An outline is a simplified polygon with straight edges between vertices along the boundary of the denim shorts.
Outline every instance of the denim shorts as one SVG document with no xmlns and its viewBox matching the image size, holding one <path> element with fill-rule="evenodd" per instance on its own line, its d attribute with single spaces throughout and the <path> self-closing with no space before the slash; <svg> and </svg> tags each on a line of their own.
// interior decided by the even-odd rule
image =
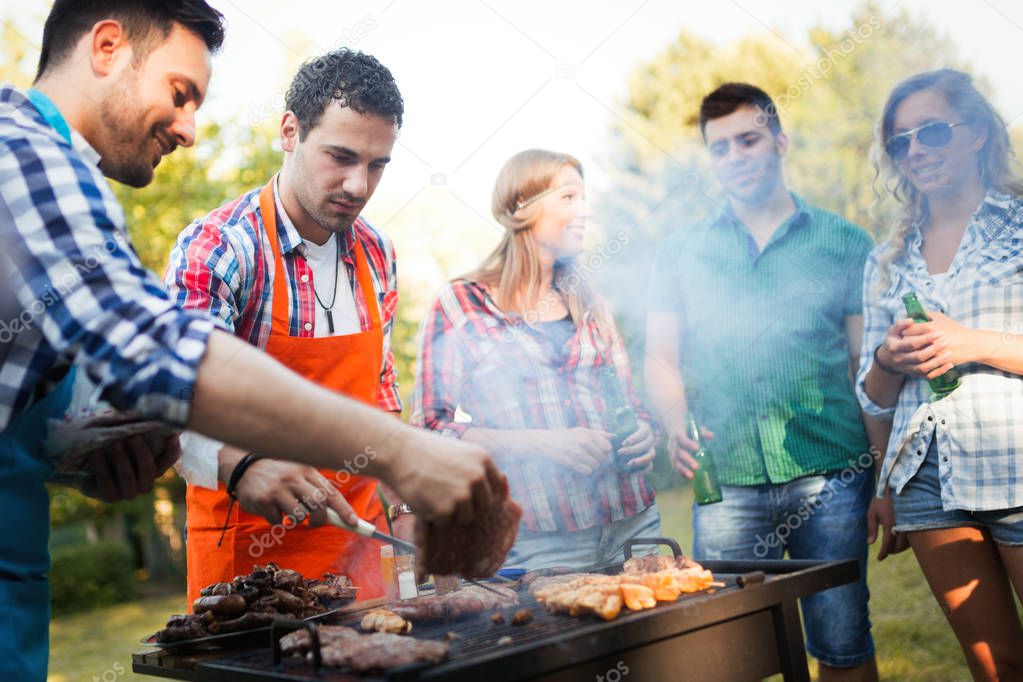
<svg viewBox="0 0 1023 682">
<path fill-rule="evenodd" d="M 850 469 L 800 478 L 786 483 L 742 487 L 722 486 L 723 502 L 703 506 L 694 505 L 694 553 L 696 560 L 781 560 L 786 552 L 793 559 L 836 560 L 856 559 L 859 563 L 861 577 L 858 581 L 811 595 L 801 600 L 807 651 L 822 663 L 834 667 L 853 667 L 873 659 L 874 650 L 868 606 L 869 594 L 866 582 L 867 542 L 866 514 L 873 494 L 874 469 Z"/>
<path fill-rule="evenodd" d="M 554 567 L 566 567 L 582 571 L 624 562 L 624 545 L 627 540 L 642 537 L 646 538 L 661 536 L 659 510 L 655 504 L 638 514 L 609 524 L 576 531 L 564 531 L 542 532 L 520 531 L 504 565 L 507 568 L 525 568 L 531 570 Z M 657 552 L 656 547 L 638 547 L 634 553 L 636 556 Z"/>
<path fill-rule="evenodd" d="M 899 494 L 891 493 L 897 522 L 894 529 L 899 532 L 906 532 L 967 526 L 987 529 L 996 543 L 1015 546 L 1023 545 L 1023 507 L 994 511 L 943 510 L 941 498 L 941 489 L 937 450 L 933 440 L 917 472 L 905 485 Z"/>
</svg>

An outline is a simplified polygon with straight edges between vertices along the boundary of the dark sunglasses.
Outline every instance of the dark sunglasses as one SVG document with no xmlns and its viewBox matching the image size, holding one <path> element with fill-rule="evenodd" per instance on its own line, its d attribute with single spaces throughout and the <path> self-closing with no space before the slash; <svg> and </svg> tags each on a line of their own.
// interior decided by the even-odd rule
<svg viewBox="0 0 1023 682">
<path fill-rule="evenodd" d="M 952 123 L 937 121 L 928 123 L 911 130 L 891 136 L 887 139 L 885 146 L 887 153 L 894 160 L 899 161 L 907 157 L 911 142 L 914 138 L 921 144 L 930 148 L 940 148 L 949 144 L 952 140 L 954 128 L 966 124 L 962 123 Z"/>
</svg>

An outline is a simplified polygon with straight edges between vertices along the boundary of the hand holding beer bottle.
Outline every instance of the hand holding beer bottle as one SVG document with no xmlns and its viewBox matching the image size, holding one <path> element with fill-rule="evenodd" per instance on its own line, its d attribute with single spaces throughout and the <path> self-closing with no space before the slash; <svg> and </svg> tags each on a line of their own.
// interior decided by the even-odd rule
<svg viewBox="0 0 1023 682">
<path fill-rule="evenodd" d="M 612 432 L 613 460 L 616 467 L 619 471 L 637 472 L 643 470 L 653 458 L 655 441 L 650 426 L 638 420 L 622 389 L 614 366 L 604 366 L 599 371 L 600 392 L 605 402 L 607 431 Z"/>
<path fill-rule="evenodd" d="M 700 429 L 692 413 L 686 413 L 686 425 L 689 439 L 696 443 L 698 449 L 690 455 L 697 464 L 692 480 L 693 484 L 694 499 L 699 506 L 722 501 L 723 497 L 714 460 L 704 449 Z"/>
<path fill-rule="evenodd" d="M 960 375 L 954 368 L 941 375 L 929 380 L 929 385 L 937 398 L 941 398 L 955 390 L 960 384 Z M 909 292 L 902 297 L 908 314 L 915 323 L 925 323 L 931 321 L 914 292 Z"/>
</svg>

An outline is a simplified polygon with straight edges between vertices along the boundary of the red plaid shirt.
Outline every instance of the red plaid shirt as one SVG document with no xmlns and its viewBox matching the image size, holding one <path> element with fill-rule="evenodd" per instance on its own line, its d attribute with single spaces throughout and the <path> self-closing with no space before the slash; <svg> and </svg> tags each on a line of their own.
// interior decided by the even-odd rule
<svg viewBox="0 0 1023 682">
<path fill-rule="evenodd" d="M 274 262 L 259 210 L 259 188 L 224 205 L 192 223 L 179 235 L 165 274 L 164 283 L 179 307 L 207 311 L 226 329 L 257 347 L 265 349 L 271 325 Z M 384 334 L 383 358 L 377 400 L 379 407 L 387 411 L 401 411 L 401 406 L 390 336 L 398 298 L 394 249 L 389 240 L 360 218 L 342 234 L 342 258 L 355 299 L 362 330 L 367 330 L 371 322 L 368 312 L 366 293 L 358 286 L 354 257 L 354 238 L 361 241 L 368 259 Z M 290 294 L 290 336 L 312 338 L 315 333 L 315 300 L 313 274 L 305 259 L 303 242 L 294 225 L 281 208 L 275 181 L 275 197 L 278 209 L 278 237 Z"/>
<path fill-rule="evenodd" d="M 628 358 L 617 330 L 608 344 L 599 335 L 595 321 L 589 316 L 562 349 L 557 349 L 544 334 L 526 325 L 519 316 L 501 312 L 482 284 L 459 279 L 443 288 L 424 321 L 413 396 L 411 423 L 460 438 L 472 426 L 494 429 L 566 429 L 577 427 L 605 429 L 597 369 L 613 363 L 639 418 L 651 423 L 650 415 L 639 402 L 633 389 Z M 499 456 L 495 460 L 509 478 L 512 496 L 524 507 L 523 526 L 528 531 L 574 531 L 607 524 L 638 514 L 653 504 L 655 495 L 642 474 L 630 474 L 606 467 L 588 477 L 540 459 L 522 460 Z M 471 423 L 455 420 L 456 409 L 472 418 Z"/>
</svg>

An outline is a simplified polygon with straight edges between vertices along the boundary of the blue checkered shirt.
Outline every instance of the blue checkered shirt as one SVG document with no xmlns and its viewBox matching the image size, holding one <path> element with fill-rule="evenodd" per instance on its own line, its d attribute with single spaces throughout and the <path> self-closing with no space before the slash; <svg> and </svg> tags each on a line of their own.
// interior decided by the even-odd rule
<svg viewBox="0 0 1023 682">
<path fill-rule="evenodd" d="M 907 376 L 894 408 L 885 409 L 870 400 L 864 389 L 864 379 L 873 361 L 873 354 L 896 319 L 907 316 L 901 297 L 912 290 L 926 309 L 942 312 L 966 327 L 1000 331 L 1006 343 L 1023 343 L 1023 199 L 991 192 L 972 216 L 959 248 L 946 274 L 937 278 L 929 274 L 921 252 L 922 238 L 918 230 L 909 236 L 906 252 L 896 257 L 890 269 L 890 284 L 879 293 L 878 257 L 889 245 L 877 246 L 866 263 L 864 282 L 864 339 L 856 391 L 864 410 L 871 414 L 893 416 L 893 429 L 877 489 L 881 495 L 887 485 L 898 494 L 917 472 L 933 440 L 937 450 L 943 509 L 992 510 L 1023 506 L 1023 427 L 1023 377 L 974 362 L 956 367 L 962 378 L 960 386 L 941 400 L 934 400 L 926 378 Z"/>
<path fill-rule="evenodd" d="M 17 299 L 16 316 L 0 318 L 0 340 L 7 354 L 0 369 L 0 431 L 7 425 L 74 360 L 103 391 L 103 397 L 119 409 L 129 409 L 176 424 L 186 423 L 198 366 L 214 323 L 203 315 L 178 309 L 165 292 L 159 279 L 145 269 L 128 241 L 124 213 L 98 167 L 98 154 L 76 133 L 70 144 L 50 126 L 22 91 L 3 84 L 0 89 L 0 271 L 8 274 L 3 288 Z"/>
</svg>

